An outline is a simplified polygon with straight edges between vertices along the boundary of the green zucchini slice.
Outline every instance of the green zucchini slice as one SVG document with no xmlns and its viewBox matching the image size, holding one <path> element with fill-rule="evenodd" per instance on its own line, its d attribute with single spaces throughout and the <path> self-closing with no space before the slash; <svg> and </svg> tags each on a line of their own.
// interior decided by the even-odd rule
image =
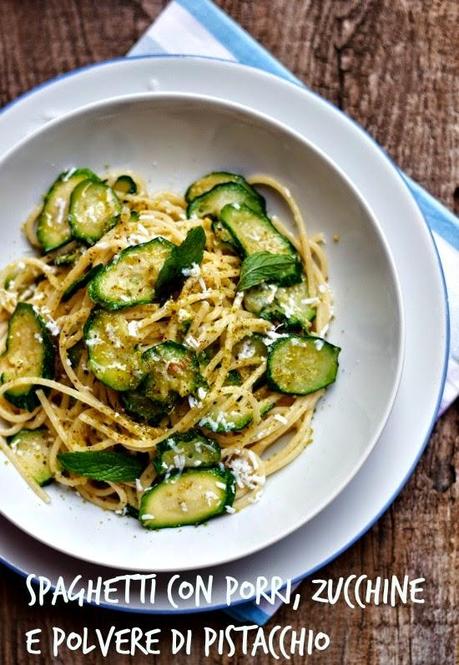
<svg viewBox="0 0 459 665">
<path fill-rule="evenodd" d="M 196 354 L 185 346 L 174 341 L 166 341 L 147 350 L 142 356 L 143 367 L 146 377 L 141 389 L 147 397 L 155 401 L 166 402 L 178 396 L 184 397 L 198 393 L 199 388 L 205 390 L 204 381 L 200 373 Z"/>
<path fill-rule="evenodd" d="M 292 267 L 291 275 L 286 273 L 284 283 L 299 281 L 301 272 L 300 264 L 296 250 L 287 238 L 278 232 L 268 217 L 261 213 L 243 204 L 237 205 L 227 205 L 221 210 L 220 217 L 221 224 L 230 232 L 235 244 L 242 256 L 246 256 L 263 251 L 275 254 L 285 254 L 297 260 Z"/>
<path fill-rule="evenodd" d="M 276 391 L 293 395 L 304 395 L 315 392 L 320 389 L 324 388 L 335 381 L 338 369 L 338 359 L 340 348 L 331 344 L 322 338 L 311 336 L 290 335 L 279 339 L 272 344 L 268 353 L 268 361 L 267 378 L 269 387 Z"/>
<path fill-rule="evenodd" d="M 261 360 L 265 359 L 267 356 L 268 350 L 262 335 L 255 333 L 244 338 L 234 346 L 233 353 L 237 360 L 251 359 L 254 358 Z"/>
<path fill-rule="evenodd" d="M 207 429 L 215 433 L 224 433 L 241 431 L 253 421 L 253 410 L 249 407 L 238 404 L 232 409 L 228 411 L 223 411 L 217 403 L 211 407 L 207 413 L 199 422 L 200 427 Z M 273 403 L 268 397 L 260 403 L 261 415 L 265 415 L 273 406 Z"/>
<path fill-rule="evenodd" d="M 138 190 L 137 185 L 131 176 L 127 175 L 120 175 L 116 180 L 113 186 L 115 193 L 123 198 L 127 194 L 136 194 Z"/>
<path fill-rule="evenodd" d="M 267 308 L 273 304 L 277 292 L 279 288 L 278 285 L 265 283 L 253 287 L 244 292 L 244 298 L 243 303 L 246 310 L 258 316 L 262 316 L 262 312 Z"/>
<path fill-rule="evenodd" d="M 246 187 L 235 182 L 218 184 L 209 191 L 193 200 L 187 207 L 187 214 L 188 218 L 196 217 L 201 218 L 206 217 L 218 217 L 225 206 L 231 204 L 240 205 L 244 205 L 258 213 L 263 214 L 264 210 L 264 200 L 253 190 L 249 191 Z"/>
<path fill-rule="evenodd" d="M 156 455 L 154 462 L 157 473 L 161 475 L 172 471 L 198 467 L 203 468 L 215 466 L 221 461 L 221 450 L 218 444 L 195 430 L 192 430 L 185 433 L 174 435 L 159 444 L 156 449 Z"/>
<path fill-rule="evenodd" d="M 48 252 L 61 246 L 70 241 L 72 236 L 71 229 L 68 219 L 70 197 L 73 191 L 78 184 L 87 179 L 98 181 L 97 176 L 90 170 L 86 168 L 72 169 L 59 175 L 44 198 L 44 204 L 37 220 L 36 234 L 38 242 L 44 251 Z"/>
<path fill-rule="evenodd" d="M 260 363 L 267 358 L 268 349 L 267 347 L 265 338 L 260 334 L 255 333 L 244 338 L 233 347 L 233 354 L 238 361 L 249 360 Z M 253 385 L 254 391 L 266 383 L 266 372 L 264 372 Z"/>
<path fill-rule="evenodd" d="M 73 346 L 67 349 L 67 353 L 68 359 L 71 367 L 75 369 L 79 365 L 85 345 L 83 339 L 81 339 Z"/>
<path fill-rule="evenodd" d="M 71 251 L 59 252 L 61 253 L 57 254 L 53 260 L 54 265 L 59 267 L 62 266 L 66 266 L 73 265 L 81 257 L 82 253 L 82 249 L 79 247 Z"/>
<path fill-rule="evenodd" d="M 150 241 L 124 249 L 91 280 L 88 287 L 88 292 L 92 300 L 102 305 L 105 309 L 116 310 L 135 305 L 151 303 L 155 295 L 155 285 L 156 279 L 164 263 L 175 245 L 160 236 Z"/>
<path fill-rule="evenodd" d="M 128 323 L 122 314 L 97 310 L 93 310 L 84 327 L 84 338 L 88 353 L 88 366 L 98 380 L 113 389 L 119 391 L 135 390 L 144 376 L 141 367 L 141 353 L 136 347 L 137 339 L 130 334 Z"/>
<path fill-rule="evenodd" d="M 239 184 L 252 194 L 258 197 L 264 208 L 264 201 L 260 195 L 249 185 L 243 176 L 225 171 L 216 171 L 205 175 L 191 184 L 185 194 L 186 203 L 190 203 L 198 197 L 206 193 L 218 185 L 233 182 Z"/>
<path fill-rule="evenodd" d="M 304 275 L 301 282 L 287 287 L 282 287 L 272 284 L 262 284 L 247 290 L 244 296 L 244 307 L 249 311 L 268 320 L 281 322 L 292 328 L 301 328 L 305 331 L 309 330 L 311 323 L 316 314 L 316 309 L 312 305 L 309 295 L 307 282 Z"/>
<path fill-rule="evenodd" d="M 53 474 L 50 468 L 49 461 L 50 438 L 48 430 L 43 428 L 34 430 L 26 429 L 22 429 L 15 435 L 7 440 L 12 451 L 18 458 L 19 463 L 26 474 L 42 487 L 53 481 Z"/>
<path fill-rule="evenodd" d="M 112 189 L 106 184 L 99 180 L 88 178 L 77 185 L 71 194 L 69 208 L 69 223 L 73 237 L 90 245 L 95 243 L 108 231 L 118 223 L 121 211 L 121 203 Z"/>
<path fill-rule="evenodd" d="M 240 386 L 242 383 L 242 378 L 240 374 L 237 370 L 234 369 L 229 371 L 226 377 L 223 385 L 226 386 Z"/>
<path fill-rule="evenodd" d="M 212 229 L 217 238 L 220 242 L 236 251 L 237 249 L 237 245 L 232 235 L 219 219 L 214 219 L 212 222 Z"/>
<path fill-rule="evenodd" d="M 1 358 L 2 383 L 23 377 L 38 377 L 51 379 L 54 375 L 54 347 L 52 338 L 44 322 L 32 305 L 20 302 L 10 318 L 7 337 L 6 349 Z M 39 403 L 36 393 L 36 386 L 25 385 L 8 390 L 5 394 L 5 398 L 19 408 L 32 411 Z"/>
<path fill-rule="evenodd" d="M 203 469 L 188 469 L 180 473 L 176 473 L 165 478 L 145 491 L 140 502 L 139 518 L 143 527 L 150 529 L 158 529 L 200 524 L 212 518 L 225 513 L 227 506 L 232 506 L 235 496 L 235 478 L 228 470 L 222 470 L 218 467 Z"/>
<path fill-rule="evenodd" d="M 125 392 L 121 394 L 121 400 L 125 410 L 131 416 L 137 420 L 149 423 L 151 425 L 158 425 L 165 416 L 169 414 L 175 405 L 176 400 L 172 399 L 165 401 L 161 401 L 153 400 L 143 394 L 142 389 Z"/>
</svg>

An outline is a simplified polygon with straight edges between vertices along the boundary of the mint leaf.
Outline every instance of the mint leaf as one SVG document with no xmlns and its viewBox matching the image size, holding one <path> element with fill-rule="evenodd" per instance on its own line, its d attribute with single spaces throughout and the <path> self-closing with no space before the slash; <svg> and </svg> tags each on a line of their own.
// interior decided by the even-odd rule
<svg viewBox="0 0 459 665">
<path fill-rule="evenodd" d="M 282 280 L 286 271 L 291 270 L 297 262 L 296 258 L 287 254 L 284 255 L 261 251 L 246 257 L 242 263 L 240 279 L 238 286 L 238 291 L 244 291 L 263 282 L 277 282 Z"/>
<path fill-rule="evenodd" d="M 190 230 L 185 239 L 179 246 L 175 246 L 166 260 L 160 271 L 156 281 L 155 290 L 155 294 L 157 298 L 164 298 L 174 289 L 182 283 L 185 277 L 182 271 L 192 268 L 193 264 L 201 265 L 206 239 L 205 233 L 202 227 L 198 226 Z"/>
<path fill-rule="evenodd" d="M 58 455 L 58 459 L 64 469 L 71 472 L 94 480 L 116 482 L 132 482 L 141 475 L 145 467 L 136 457 L 120 453 L 109 451 L 79 451 L 77 452 L 69 452 Z"/>
</svg>

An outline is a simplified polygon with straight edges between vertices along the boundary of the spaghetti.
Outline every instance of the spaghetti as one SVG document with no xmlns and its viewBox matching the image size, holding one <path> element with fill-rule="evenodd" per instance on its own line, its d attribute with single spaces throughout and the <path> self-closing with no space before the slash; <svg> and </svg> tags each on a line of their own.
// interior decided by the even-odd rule
<svg viewBox="0 0 459 665">
<path fill-rule="evenodd" d="M 121 512 L 138 509 L 144 492 L 157 480 L 158 472 L 153 462 L 160 443 L 187 432 L 201 430 L 222 449 L 221 462 L 235 477 L 236 495 L 233 507 L 227 505 L 227 512 L 234 512 L 259 499 L 267 477 L 293 461 L 311 441 L 311 419 L 323 388 L 302 396 L 276 391 L 266 381 L 267 358 L 247 348 L 247 339 L 263 338 L 267 349 L 285 334 L 285 326 L 247 310 L 244 303 L 245 293 L 238 291 L 242 258 L 217 235 L 210 215 L 187 217 L 187 203 L 183 197 L 166 191 L 151 196 L 135 175 L 136 192 L 123 192 L 118 222 L 89 247 L 74 238 L 62 248 L 9 264 L 2 272 L 0 328 L 2 348 L 6 347 L 9 321 L 19 302 L 31 304 L 55 339 L 56 358 L 53 378 L 18 375 L 0 385 L 0 448 L 41 498 L 48 500 L 47 492 L 25 472 L 21 458 L 6 441 L 23 430 L 47 430 L 47 461 L 53 479 L 61 485 L 73 488 L 85 499 L 105 509 Z M 179 247 L 189 232 L 199 226 L 205 231 L 205 246 L 202 261 L 185 272 L 180 290 L 164 301 L 139 304 L 119 309 L 137 348 L 149 349 L 170 339 L 185 346 L 199 359 L 204 389 L 175 401 L 173 408 L 154 424 L 135 417 L 126 409 L 120 393 L 97 379 L 88 360 L 90 351 L 84 331 L 95 305 L 86 288 L 77 289 L 68 299 L 64 295 L 94 267 L 107 265 L 129 247 L 140 246 L 160 237 Z M 279 219 L 272 218 L 274 229 L 291 243 L 301 260 L 309 295 L 307 305 L 315 310 L 306 336 L 325 336 L 332 313 L 332 297 L 327 283 L 328 271 L 322 234 L 308 236 L 300 210 L 288 190 L 271 177 L 254 176 L 247 180 L 247 187 L 263 186 L 272 190 L 286 202 L 297 229 L 293 235 Z M 90 451 L 97 452 L 117 450 L 146 460 L 140 477 L 127 481 L 98 480 L 66 470 L 60 463 L 61 453 Z M 30 411 L 19 408 L 7 400 L 8 391 L 33 384 L 38 404 Z M 35 210 L 24 224 L 25 235 L 33 247 L 39 247 Z M 250 412 L 249 422 L 241 428 L 224 428 L 226 415 Z M 118 174 L 110 174 L 106 182 L 114 188 Z M 62 260 L 64 250 L 73 260 Z"/>
</svg>

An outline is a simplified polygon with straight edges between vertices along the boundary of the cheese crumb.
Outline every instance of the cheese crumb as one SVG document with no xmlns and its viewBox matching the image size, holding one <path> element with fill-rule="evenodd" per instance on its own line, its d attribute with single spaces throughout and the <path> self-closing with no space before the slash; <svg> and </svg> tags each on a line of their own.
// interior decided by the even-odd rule
<svg viewBox="0 0 459 665">
<path fill-rule="evenodd" d="M 134 320 L 128 322 L 128 332 L 130 336 L 135 338 L 138 337 L 138 334 L 140 323 L 141 322 Z"/>
<path fill-rule="evenodd" d="M 201 270 L 199 264 L 195 263 L 194 263 L 188 268 L 183 268 L 181 272 L 183 276 L 188 277 L 199 277 Z"/>
</svg>

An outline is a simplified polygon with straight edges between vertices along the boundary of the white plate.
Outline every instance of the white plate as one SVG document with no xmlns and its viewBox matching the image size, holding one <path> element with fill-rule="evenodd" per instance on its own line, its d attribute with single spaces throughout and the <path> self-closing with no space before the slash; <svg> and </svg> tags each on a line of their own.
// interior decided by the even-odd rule
<svg viewBox="0 0 459 665">
<path fill-rule="evenodd" d="M 421 215 L 408 190 L 400 187 L 400 176 L 382 152 L 364 132 L 336 109 L 309 91 L 253 69 L 234 64 L 198 58 L 160 57 L 116 61 L 80 71 L 41 88 L 15 103 L 0 118 L 0 149 L 5 150 L 25 134 L 39 126 L 48 116 L 110 95 L 144 91 L 152 88 L 210 94 L 242 103 L 262 111 L 268 109 L 270 114 L 297 130 L 332 157 L 360 190 L 378 218 L 391 247 L 400 276 L 406 315 L 407 346 L 404 371 L 396 403 L 382 436 L 362 470 L 336 501 L 305 526 L 281 542 L 251 557 L 235 562 L 231 568 L 241 578 L 252 578 L 258 574 L 280 574 L 294 578 L 302 577 L 328 562 L 365 532 L 396 496 L 412 471 L 422 451 L 433 424 L 443 386 L 448 339 L 447 312 L 441 272 L 429 232 Z M 16 531 L 11 527 L 0 535 L 0 552 L 12 567 L 17 562 L 22 570 L 38 570 L 40 557 L 29 551 L 25 557 Z M 52 565 L 46 567 L 58 574 L 62 556 L 47 550 Z M 163 597 L 156 606 L 157 611 L 168 609 Z M 218 607 L 224 599 L 216 595 L 212 607 Z M 363 147 L 367 156 L 364 164 L 360 158 Z M 416 256 L 416 263 L 410 264 L 409 256 Z M 421 353 L 424 348 L 429 348 L 429 354 Z M 76 564 L 79 570 L 84 570 L 83 564 Z"/>
<path fill-rule="evenodd" d="M 24 218 L 59 172 L 82 164 L 101 174 L 106 163 L 117 172 L 128 168 L 145 176 L 150 191 L 182 191 L 199 176 L 223 165 L 227 170 L 245 173 L 268 173 L 286 185 L 302 210 L 310 232 L 322 231 L 329 240 L 339 232 L 340 243 L 329 243 L 330 283 L 335 296 L 336 321 L 331 324 L 329 339 L 341 347 L 339 381 L 323 396 L 314 419 L 314 442 L 297 459 L 268 479 L 262 500 L 237 514 L 194 528 L 151 531 L 139 528 L 137 520 L 117 517 L 83 500 L 74 492 L 63 492 L 55 487 L 48 488 L 52 503 L 46 506 L 23 481 L 11 465 L 0 465 L 0 485 L 6 494 L 0 512 L 27 533 L 65 553 L 101 565 L 137 570 L 182 570 L 219 564 L 248 555 L 278 541 L 316 515 L 344 488 L 364 462 L 378 438 L 390 412 L 400 377 L 403 353 L 403 319 L 395 269 L 376 220 L 345 177 L 320 152 L 284 126 L 243 107 L 211 98 L 172 93 L 152 93 L 126 96 L 84 107 L 51 123 L 18 144 L 0 162 L 0 206 L 4 228 L 0 262 L 5 264 L 29 250 L 18 221 Z M 289 221 L 277 198 L 266 192 L 268 210 Z"/>
</svg>

